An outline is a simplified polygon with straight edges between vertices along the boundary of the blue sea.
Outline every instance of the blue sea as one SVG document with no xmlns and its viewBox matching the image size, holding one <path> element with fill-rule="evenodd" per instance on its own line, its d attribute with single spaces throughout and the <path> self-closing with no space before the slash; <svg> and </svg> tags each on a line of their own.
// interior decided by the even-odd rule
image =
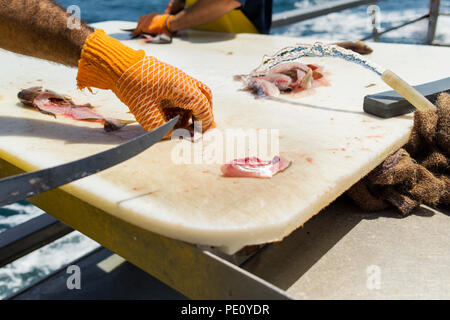
<svg viewBox="0 0 450 320">
<path fill-rule="evenodd" d="M 73 260 L 91 251 L 100 245 L 76 231 L 0 269 L 0 299 L 4 298 L 23 287 L 36 281 Z M 271 34 L 314 37 L 318 40 L 336 39 L 341 40 L 354 40 L 362 38 L 370 34 L 371 29 L 367 12 L 367 6 L 361 6 L 292 25 L 287 27 L 272 29 Z M 140 15 L 152 12 L 159 12 L 163 11 L 168 1 L 146 0 L 129 0 L 125 1 L 115 0 L 57 0 L 62 6 L 77 5 L 80 9 L 82 19 L 88 23 L 92 23 L 109 20 L 119 20 L 136 21 Z M 384 29 L 410 20 L 425 14 L 428 10 L 429 0 L 383 0 L 378 2 L 380 28 Z M 21 200 L 21 202 L 0 208 L 0 233 L 23 222 L 42 214 L 41 210 Z M 424 20 L 383 36 L 379 39 L 384 42 L 407 43 L 424 43 L 427 32 L 427 21 Z M 333 0 L 274 0 L 273 13 L 289 10 L 307 8 Z M 450 17 L 443 16 L 439 18 L 436 40 L 450 43 Z M 450 0 L 443 0 L 441 4 L 441 12 L 450 12 Z"/>
<path fill-rule="evenodd" d="M 356 8 L 343 11 L 282 28 L 273 29 L 270 33 L 294 36 L 302 36 L 315 37 L 319 39 L 332 39 L 355 40 L 371 34 L 371 29 L 367 12 L 367 6 L 361 6 Z M 168 0 L 130 0 L 126 1 L 114 0 L 57 0 L 62 6 L 75 5 L 80 6 L 82 19 L 89 23 L 110 20 L 123 20 L 136 21 L 143 13 L 158 12 L 163 11 Z M 429 8 L 429 0 L 382 0 L 377 3 L 379 10 L 380 29 L 388 28 L 413 19 L 427 13 Z M 423 43 L 426 37 L 427 27 L 427 21 L 423 20 L 417 23 L 385 35 L 380 40 L 384 42 L 419 43 Z M 274 0 L 273 12 L 277 13 L 289 10 L 307 8 L 316 5 L 332 2 L 334 0 Z M 436 40 L 450 42 L 450 18 L 441 16 L 439 23 Z M 450 12 L 450 0 L 441 0 L 441 12 Z"/>
</svg>

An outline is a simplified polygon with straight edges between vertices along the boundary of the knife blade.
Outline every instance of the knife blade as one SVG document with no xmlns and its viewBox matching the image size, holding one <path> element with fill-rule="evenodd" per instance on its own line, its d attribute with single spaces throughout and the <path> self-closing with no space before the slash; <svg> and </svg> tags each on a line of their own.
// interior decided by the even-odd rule
<svg viewBox="0 0 450 320">
<path fill-rule="evenodd" d="M 179 116 L 177 116 L 165 124 L 153 130 L 113 148 L 84 158 L 50 168 L 5 178 L 0 180 L 0 207 L 41 193 L 91 175 L 116 165 L 129 159 L 144 151 L 160 140 L 174 127 L 178 120 Z"/>
<path fill-rule="evenodd" d="M 141 36 L 139 35 L 141 34 L 133 35 L 132 31 L 133 33 L 135 29 L 135 28 L 124 29 L 122 28 L 119 30 L 127 32 L 131 32 L 130 39 L 135 39 Z"/>
</svg>

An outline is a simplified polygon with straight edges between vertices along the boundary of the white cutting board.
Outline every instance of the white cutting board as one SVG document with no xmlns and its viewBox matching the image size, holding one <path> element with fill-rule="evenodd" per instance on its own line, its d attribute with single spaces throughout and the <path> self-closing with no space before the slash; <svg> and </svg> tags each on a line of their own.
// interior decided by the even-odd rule
<svg viewBox="0 0 450 320">
<path fill-rule="evenodd" d="M 299 42 L 312 42 L 308 39 L 243 34 L 239 36 L 190 32 L 168 45 L 153 45 L 131 40 L 126 43 L 179 68 L 209 85 L 213 92 L 214 111 L 217 128 L 221 133 L 230 128 L 253 129 L 279 129 L 279 147 L 282 155 L 294 162 L 290 168 L 270 179 L 226 178 L 221 176 L 220 164 L 174 164 L 171 153 L 180 143 L 176 141 L 160 142 L 142 154 L 106 171 L 61 187 L 67 192 L 122 219 L 159 234 L 197 244 L 216 246 L 230 254 L 245 246 L 281 240 L 326 206 L 376 166 L 388 155 L 406 142 L 412 122 L 410 115 L 384 120 L 365 114 L 362 109 L 363 96 L 389 89 L 376 75 L 356 65 L 332 58 L 305 58 L 304 62 L 324 65 L 330 76 L 331 86 L 316 89 L 313 95 L 294 98 L 280 96 L 281 100 L 257 99 L 247 92 L 240 91 L 241 83 L 232 80 L 233 75 L 247 73 L 259 65 L 264 54 L 271 54 L 284 47 Z M 19 105 L 16 96 L 20 88 L 38 85 L 72 96 L 75 102 L 91 102 L 104 115 L 132 119 L 127 109 L 111 92 L 95 90 L 95 94 L 78 91 L 75 86 L 76 70 L 39 60 L 0 51 L 0 156 L 27 171 L 49 167 L 105 150 L 143 132 L 139 125 L 132 125 L 114 133 L 105 133 L 99 124 L 74 121 L 62 118 L 56 119 Z M 370 59 L 382 66 L 389 68 L 414 85 L 448 77 L 450 49 L 424 46 L 384 44 L 371 44 L 375 50 Z M 118 30 L 134 25 L 126 22 L 107 22 L 96 25 L 119 39 L 126 39 L 126 34 Z"/>
</svg>

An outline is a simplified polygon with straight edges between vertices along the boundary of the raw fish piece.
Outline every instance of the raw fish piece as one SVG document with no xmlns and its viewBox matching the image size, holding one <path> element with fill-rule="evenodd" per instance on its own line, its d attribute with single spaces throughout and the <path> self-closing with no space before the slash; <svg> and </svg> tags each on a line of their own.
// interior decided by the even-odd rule
<svg viewBox="0 0 450 320">
<path fill-rule="evenodd" d="M 41 87 L 30 87 L 32 88 L 25 89 L 19 92 L 18 97 L 23 104 L 36 108 L 42 113 L 51 115 L 55 117 L 58 115 L 69 117 L 75 120 L 91 121 L 103 123 L 104 127 L 104 130 L 108 132 L 117 130 L 134 121 L 106 118 L 94 112 L 90 104 L 77 105 L 68 97 L 64 97 L 56 93 L 47 90 L 43 91 Z"/>
<path fill-rule="evenodd" d="M 302 79 L 301 84 L 300 83 L 301 88 L 308 89 L 312 86 L 313 78 L 313 72 L 310 68 L 308 71 Z"/>
<path fill-rule="evenodd" d="M 154 36 L 147 34 L 143 33 L 139 35 L 144 39 L 146 43 L 161 44 L 169 44 L 172 42 L 172 38 L 169 36 L 165 34 L 162 34 Z"/>
<path fill-rule="evenodd" d="M 311 64 L 306 65 L 299 62 L 292 61 L 294 62 L 288 62 L 277 65 L 268 71 L 266 75 L 256 76 L 252 75 L 235 77 L 238 79 L 246 80 L 246 88 L 260 97 L 277 97 L 282 92 L 296 92 L 328 84 L 328 83 L 325 79 L 321 80 L 324 77 L 322 72 L 323 68 L 319 66 Z"/>
<path fill-rule="evenodd" d="M 373 51 L 373 49 L 366 45 L 364 42 L 360 41 L 343 41 L 345 42 L 341 42 L 335 43 L 335 44 L 346 49 L 348 49 L 363 55 L 372 53 Z"/>
<path fill-rule="evenodd" d="M 274 156 L 272 160 L 265 161 L 260 159 L 256 157 L 249 157 L 242 159 L 237 159 L 228 164 L 221 165 L 221 170 L 224 176 L 229 177 L 243 177 L 266 178 L 270 178 L 277 173 L 283 171 L 290 166 L 291 162 L 283 158 L 278 156 Z"/>
<path fill-rule="evenodd" d="M 270 73 L 274 72 L 275 73 L 282 73 L 291 70 L 301 70 L 305 72 L 305 73 L 311 68 L 307 65 L 303 64 L 299 62 L 294 61 L 292 62 L 286 62 L 278 65 L 272 68 L 269 72 Z"/>
<path fill-rule="evenodd" d="M 265 96 L 276 97 L 280 94 L 280 92 L 279 88 L 274 85 L 273 83 L 261 78 L 253 78 L 255 79 L 251 79 L 249 85 L 248 83 L 248 88 L 252 91 L 258 96 L 263 97 Z"/>
<path fill-rule="evenodd" d="M 292 78 L 289 76 L 285 74 L 279 73 L 271 73 L 264 77 L 264 80 L 271 82 L 273 84 L 281 90 L 287 90 L 291 88 L 292 82 Z"/>
</svg>

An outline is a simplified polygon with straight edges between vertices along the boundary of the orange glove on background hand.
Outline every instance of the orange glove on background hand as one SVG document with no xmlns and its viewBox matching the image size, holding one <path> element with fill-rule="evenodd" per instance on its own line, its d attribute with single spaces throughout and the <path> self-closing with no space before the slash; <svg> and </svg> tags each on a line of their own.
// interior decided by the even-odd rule
<svg viewBox="0 0 450 320">
<path fill-rule="evenodd" d="M 189 125 L 190 120 L 201 121 L 203 133 L 214 124 L 212 108 L 212 94 L 209 88 L 201 82 L 189 76 L 179 69 L 162 62 L 151 56 L 146 56 L 143 50 L 137 51 L 106 35 L 103 30 L 97 30 L 91 34 L 84 45 L 78 65 L 77 84 L 80 89 L 92 87 L 112 90 L 122 102 L 126 104 L 139 123 L 143 126 L 145 130 L 149 131 L 165 123 L 179 113 L 181 118 L 176 127 L 185 127 Z"/>
<path fill-rule="evenodd" d="M 150 13 L 152 14 L 141 16 L 138 20 L 138 24 L 136 28 L 133 32 L 135 36 L 141 33 L 155 34 L 155 35 L 164 33 L 170 36 L 174 35 L 170 28 L 170 21 L 173 17 L 172 15 L 166 14 L 161 15 L 156 13 Z"/>
</svg>

